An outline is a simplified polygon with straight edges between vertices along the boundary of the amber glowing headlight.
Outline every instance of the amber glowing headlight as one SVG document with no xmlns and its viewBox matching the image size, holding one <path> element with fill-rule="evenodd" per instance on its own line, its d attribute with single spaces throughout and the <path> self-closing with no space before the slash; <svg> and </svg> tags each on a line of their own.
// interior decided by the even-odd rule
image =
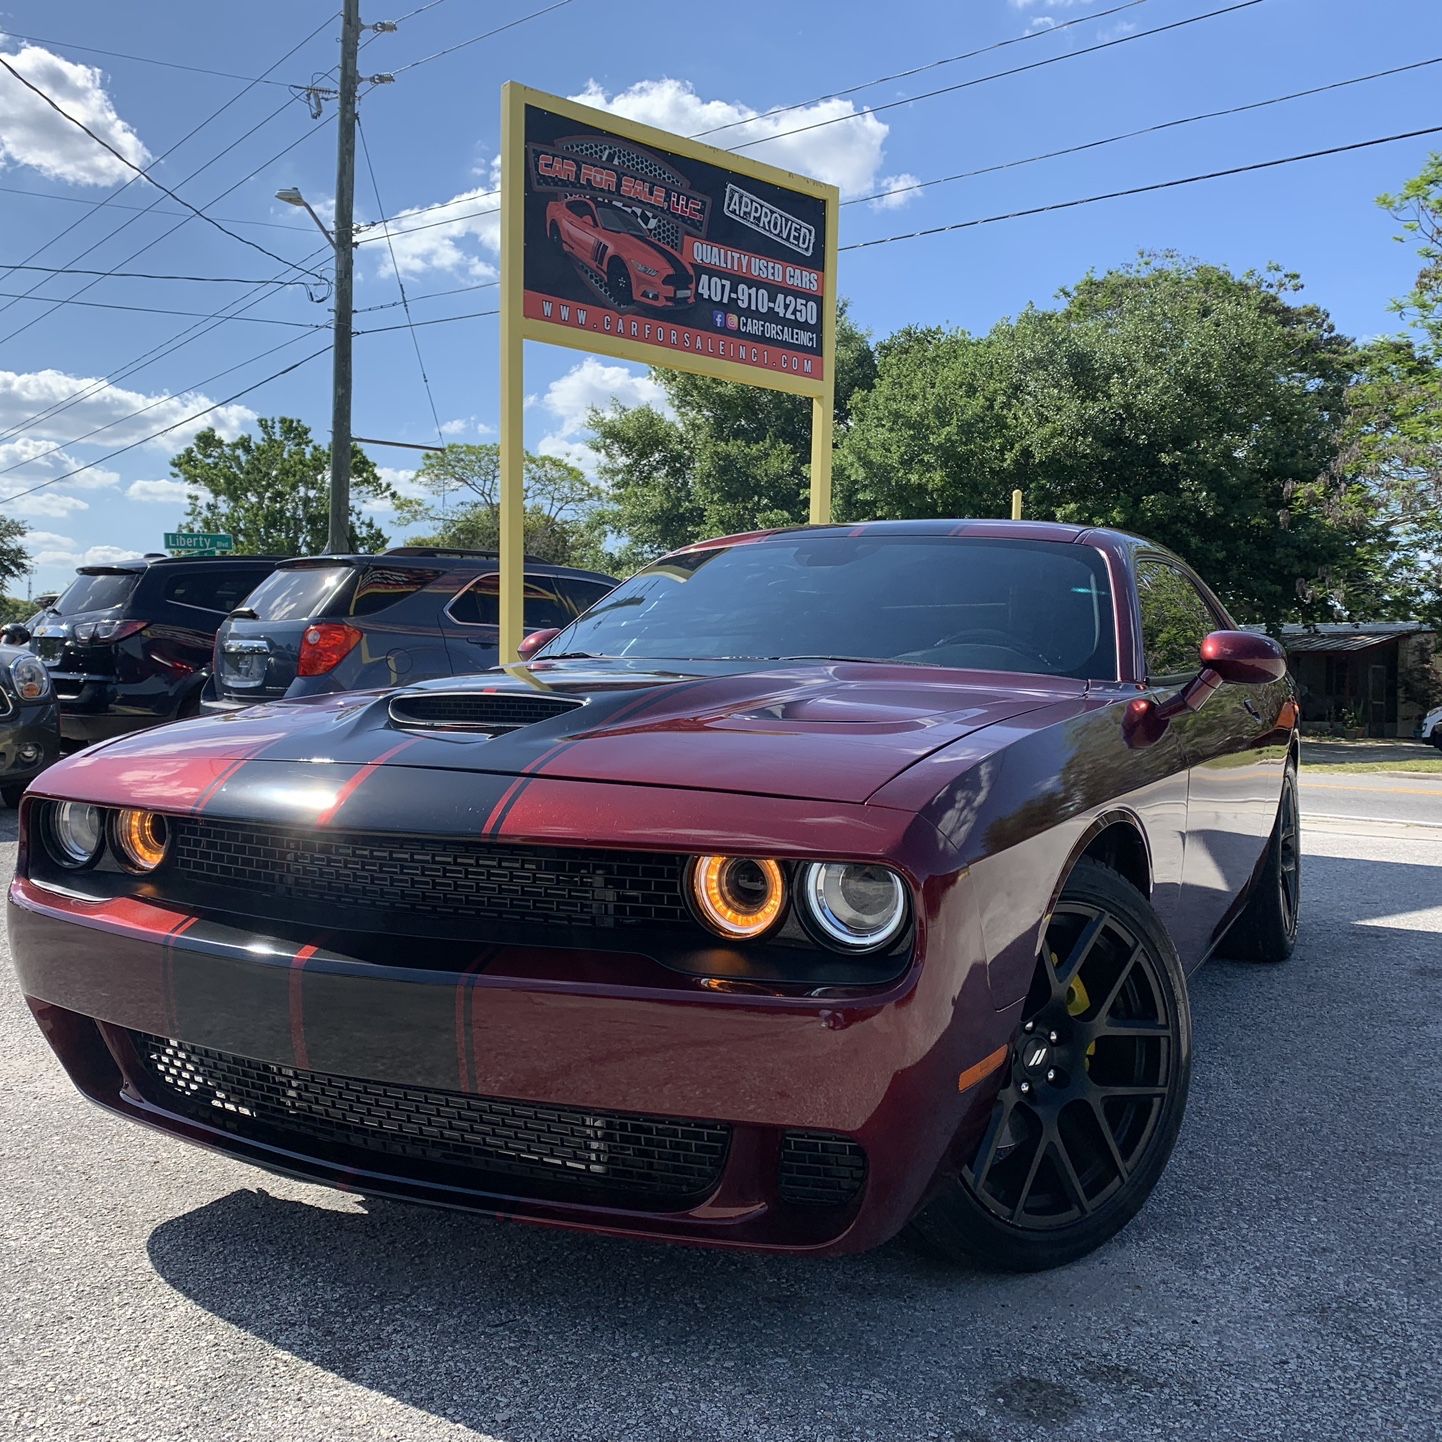
<svg viewBox="0 0 1442 1442">
<path fill-rule="evenodd" d="M 690 883 L 692 898 L 700 918 L 721 936 L 734 940 L 753 939 L 770 930 L 780 919 L 785 905 L 785 881 L 780 867 L 775 860 L 712 856 L 697 857 L 692 869 Z"/>
<path fill-rule="evenodd" d="M 116 813 L 112 825 L 112 839 L 115 850 L 124 865 L 130 870 L 143 873 L 152 871 L 165 859 L 168 846 L 168 830 L 164 816 L 151 811 L 134 808 L 123 808 Z"/>
<path fill-rule="evenodd" d="M 807 921 L 826 943 L 852 951 L 877 950 L 894 940 L 904 926 L 907 914 L 906 893 L 899 875 L 875 863 L 820 862 L 804 867 L 797 886 Z"/>
</svg>

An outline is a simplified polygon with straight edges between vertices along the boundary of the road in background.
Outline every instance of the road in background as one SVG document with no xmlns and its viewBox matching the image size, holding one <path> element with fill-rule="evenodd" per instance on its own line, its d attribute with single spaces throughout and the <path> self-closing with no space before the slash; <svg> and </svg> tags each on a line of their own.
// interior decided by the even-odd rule
<svg viewBox="0 0 1442 1442">
<path fill-rule="evenodd" d="M 1304 762 L 1300 775 L 1300 798 L 1304 817 L 1358 818 L 1379 820 L 1442 828 L 1442 776 L 1393 772 L 1311 773 Z"/>
<path fill-rule="evenodd" d="M 1442 1333 L 1430 1324 L 1440 1292 L 1437 1201 L 1442 1192 L 1442 1103 L 1429 1075 L 1442 1043 L 1436 998 L 1442 978 L 1442 830 L 1306 832 L 1304 939 L 1283 967 L 1211 963 L 1193 979 L 1196 1061 L 1189 1111 L 1171 1166 L 1143 1214 L 1110 1246 L 1059 1273 L 1007 1278 L 945 1267 L 904 1239 L 867 1256 L 828 1261 L 733 1254 L 599 1239 L 356 1198 L 276 1178 L 112 1119 L 78 1099 L 34 1027 L 5 968 L 0 975 L 0 1437 L 150 1442 L 500 1438 L 507 1442 L 921 1442 L 1035 1442 L 1166 1438 L 1173 1442 L 1334 1442 L 1340 1438 L 1434 1439 L 1442 1405 Z"/>
</svg>

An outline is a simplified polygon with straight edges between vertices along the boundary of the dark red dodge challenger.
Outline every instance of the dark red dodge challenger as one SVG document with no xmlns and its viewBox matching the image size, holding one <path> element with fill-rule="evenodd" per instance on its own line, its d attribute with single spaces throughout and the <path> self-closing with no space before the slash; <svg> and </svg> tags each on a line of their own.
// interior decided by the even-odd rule
<svg viewBox="0 0 1442 1442">
<path fill-rule="evenodd" d="M 1296 699 L 1277 646 L 1234 625 L 1211 592 L 1176 558 L 1128 534 L 1037 523 L 927 521 L 792 529 L 703 542 L 650 565 L 518 666 L 465 679 L 268 705 L 118 740 L 46 770 L 26 797 L 9 924 L 23 991 L 52 1046 L 83 1093 L 115 1112 L 272 1170 L 364 1192 L 610 1232 L 743 1247 L 842 1252 L 876 1246 L 912 1220 L 947 1252 L 1014 1269 L 1049 1267 L 1091 1250 L 1134 1216 L 1165 1166 L 1183 1116 L 1191 1059 L 1186 974 L 1213 951 L 1277 962 L 1291 951 L 1299 908 Z"/>
</svg>

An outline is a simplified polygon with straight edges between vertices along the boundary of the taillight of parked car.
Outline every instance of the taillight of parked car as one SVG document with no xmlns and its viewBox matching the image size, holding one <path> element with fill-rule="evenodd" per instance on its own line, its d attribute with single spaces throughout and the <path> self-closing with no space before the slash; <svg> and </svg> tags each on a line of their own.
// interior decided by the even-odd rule
<svg viewBox="0 0 1442 1442">
<path fill-rule="evenodd" d="M 318 623 L 307 628 L 302 637 L 297 670 L 300 677 L 329 674 L 362 639 L 362 631 L 343 623 Z"/>
<path fill-rule="evenodd" d="M 72 631 L 73 640 L 82 644 L 117 642 L 144 630 L 148 624 L 146 620 L 107 620 L 95 622 L 80 622 L 75 624 Z"/>
</svg>

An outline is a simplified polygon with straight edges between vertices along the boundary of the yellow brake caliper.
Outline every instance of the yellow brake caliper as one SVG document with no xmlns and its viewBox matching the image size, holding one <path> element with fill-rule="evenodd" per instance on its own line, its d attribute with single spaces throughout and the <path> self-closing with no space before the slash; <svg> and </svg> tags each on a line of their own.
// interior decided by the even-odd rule
<svg viewBox="0 0 1442 1442">
<path fill-rule="evenodd" d="M 1090 1006 L 1089 994 L 1079 974 L 1069 982 L 1066 998 L 1066 1008 L 1069 1015 L 1075 1017 L 1085 1014 Z M 1086 1053 L 1088 1068 L 1095 1052 L 1096 1044 L 1094 1040 L 1089 1046 Z M 1052 952 L 1052 963 L 1054 968 L 1060 965 L 1058 957 Z"/>
</svg>

